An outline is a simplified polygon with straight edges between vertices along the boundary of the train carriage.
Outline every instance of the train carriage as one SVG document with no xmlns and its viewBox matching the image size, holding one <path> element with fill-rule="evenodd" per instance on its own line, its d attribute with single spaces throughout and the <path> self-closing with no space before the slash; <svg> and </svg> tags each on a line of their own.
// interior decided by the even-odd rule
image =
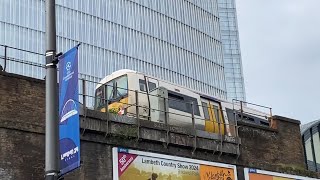
<svg viewBox="0 0 320 180">
<path fill-rule="evenodd" d="M 96 87 L 95 96 L 95 109 L 102 112 L 109 111 L 123 115 L 136 117 L 137 113 L 140 119 L 163 123 L 167 120 L 169 125 L 184 127 L 193 127 L 192 116 L 194 114 L 194 121 L 196 129 L 212 133 L 216 133 L 231 136 L 236 136 L 236 118 L 233 109 L 240 110 L 240 106 L 232 103 L 199 93 L 184 87 L 143 74 L 136 71 L 123 69 L 115 72 L 101 80 Z M 249 115 L 260 121 L 269 122 L 261 117 L 267 115 L 258 111 L 250 110 L 248 111 L 257 113 L 262 116 Z"/>
</svg>

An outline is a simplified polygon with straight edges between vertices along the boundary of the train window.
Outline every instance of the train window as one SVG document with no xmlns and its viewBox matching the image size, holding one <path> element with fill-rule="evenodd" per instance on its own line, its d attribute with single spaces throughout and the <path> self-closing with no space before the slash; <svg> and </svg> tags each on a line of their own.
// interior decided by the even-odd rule
<svg viewBox="0 0 320 180">
<path fill-rule="evenodd" d="M 140 91 L 146 92 L 146 89 L 145 80 L 139 79 L 139 83 Z M 151 82 L 148 82 L 149 90 L 149 92 L 155 89 L 156 89 L 156 84 Z"/>
<path fill-rule="evenodd" d="M 238 114 L 238 118 L 241 119 L 249 121 L 255 122 L 254 118 L 250 117 L 247 116 L 242 114 Z"/>
<path fill-rule="evenodd" d="M 127 96 L 128 94 L 128 79 L 126 75 L 120 77 L 110 81 L 107 83 L 101 86 L 96 90 L 95 97 L 95 108 L 97 109 L 105 105 L 105 98 L 106 98 L 111 101 L 117 101 Z"/>
<path fill-rule="evenodd" d="M 101 86 L 96 90 L 95 99 L 95 107 L 96 109 L 104 105 L 103 101 L 104 99 L 104 90 L 103 86 Z"/>
<path fill-rule="evenodd" d="M 204 116 L 206 120 L 209 120 L 210 119 L 208 109 L 208 104 L 204 102 L 202 102 L 202 107 L 204 112 Z"/>
<path fill-rule="evenodd" d="M 149 90 L 150 91 L 154 91 L 152 90 L 156 89 L 156 84 L 151 82 L 148 82 Z"/>
<path fill-rule="evenodd" d="M 184 95 L 168 90 L 169 105 L 169 109 L 170 108 L 178 110 L 189 113 L 192 113 L 191 102 L 193 102 L 194 106 L 194 114 L 196 115 L 200 115 L 199 107 L 196 98 L 194 98 Z"/>
<path fill-rule="evenodd" d="M 140 79 L 139 78 L 139 83 L 140 91 L 145 92 L 146 92 L 146 90 L 145 81 Z"/>
<path fill-rule="evenodd" d="M 260 124 L 264 126 L 269 126 L 269 122 L 260 121 Z"/>
<path fill-rule="evenodd" d="M 106 89 L 107 87 L 107 91 L 106 94 L 107 92 L 106 98 L 107 96 L 108 100 L 114 97 L 112 97 L 113 95 L 113 82 L 108 82 L 105 87 Z"/>
<path fill-rule="evenodd" d="M 168 91 L 168 95 L 169 101 L 168 99 L 169 107 L 170 108 L 171 108 L 182 111 L 187 112 L 188 112 L 187 109 L 186 102 L 185 102 L 183 97 Z"/>
<path fill-rule="evenodd" d="M 125 75 L 110 81 L 107 83 L 105 88 L 107 88 L 107 93 L 106 97 L 108 97 L 108 100 L 112 101 L 120 98 L 120 99 L 127 96 L 128 94 L 128 79 L 126 75 Z"/>
<path fill-rule="evenodd" d="M 221 122 L 219 112 L 219 107 L 214 105 L 213 104 L 213 108 L 216 120 L 219 122 Z"/>
<path fill-rule="evenodd" d="M 127 76 L 123 76 L 121 77 L 116 79 L 115 81 L 117 89 L 117 92 L 115 98 L 122 97 L 122 96 L 126 96 L 128 92 L 128 80 Z"/>
</svg>

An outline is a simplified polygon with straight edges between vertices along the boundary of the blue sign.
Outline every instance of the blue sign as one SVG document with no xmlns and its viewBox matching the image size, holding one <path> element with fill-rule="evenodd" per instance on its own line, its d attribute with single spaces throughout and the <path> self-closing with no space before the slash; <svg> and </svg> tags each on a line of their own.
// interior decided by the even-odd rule
<svg viewBox="0 0 320 180">
<path fill-rule="evenodd" d="M 128 153 L 128 149 L 124 148 L 120 148 L 119 146 L 118 151 L 118 152 L 127 153 Z"/>
<path fill-rule="evenodd" d="M 250 168 L 249 171 L 249 173 L 257 173 L 257 170 L 256 169 Z"/>
<path fill-rule="evenodd" d="M 60 171 L 61 175 L 67 173 L 80 166 L 80 149 L 79 120 L 78 81 L 78 46 L 73 48 L 64 54 L 59 58 L 59 128 L 60 136 L 59 140 L 60 146 Z"/>
</svg>

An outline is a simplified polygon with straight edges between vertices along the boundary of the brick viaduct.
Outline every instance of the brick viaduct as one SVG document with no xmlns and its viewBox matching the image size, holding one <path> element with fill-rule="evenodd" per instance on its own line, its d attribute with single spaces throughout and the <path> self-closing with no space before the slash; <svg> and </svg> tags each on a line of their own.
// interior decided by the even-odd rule
<svg viewBox="0 0 320 180">
<path fill-rule="evenodd" d="M 115 116 L 105 114 L 86 109 L 81 116 L 81 167 L 65 177 L 65 179 L 112 179 L 112 147 L 124 147 L 133 149 L 196 159 L 233 164 L 237 166 L 238 178 L 243 180 L 243 167 L 251 167 L 266 170 L 302 175 L 315 176 L 317 175 L 305 170 L 305 166 L 302 143 L 300 134 L 299 121 L 278 116 L 273 117 L 277 125 L 276 130 L 244 122 L 239 122 L 239 136 L 241 141 L 238 158 L 232 144 L 227 139 L 219 149 L 216 141 L 198 137 L 198 141 L 194 152 L 193 138 L 186 134 L 183 129 L 171 129 L 169 134 L 170 144 L 165 143 L 166 132 L 161 124 L 149 122 L 141 122 L 141 126 L 137 132 L 137 127 L 123 122 Z M 44 175 L 45 130 L 45 81 L 1 72 L 0 77 L 0 179 L 43 179 Z"/>
</svg>

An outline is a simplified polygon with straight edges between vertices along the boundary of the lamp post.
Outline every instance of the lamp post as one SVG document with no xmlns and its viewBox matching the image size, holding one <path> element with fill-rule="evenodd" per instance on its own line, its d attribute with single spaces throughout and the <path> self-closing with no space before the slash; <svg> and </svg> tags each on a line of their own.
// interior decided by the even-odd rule
<svg viewBox="0 0 320 180">
<path fill-rule="evenodd" d="M 58 96 L 57 75 L 57 71 L 56 44 L 56 34 L 55 11 L 55 0 L 45 0 L 46 14 L 46 114 L 45 137 L 45 180 L 57 180 L 59 175 L 59 131 L 58 108 Z"/>
</svg>

